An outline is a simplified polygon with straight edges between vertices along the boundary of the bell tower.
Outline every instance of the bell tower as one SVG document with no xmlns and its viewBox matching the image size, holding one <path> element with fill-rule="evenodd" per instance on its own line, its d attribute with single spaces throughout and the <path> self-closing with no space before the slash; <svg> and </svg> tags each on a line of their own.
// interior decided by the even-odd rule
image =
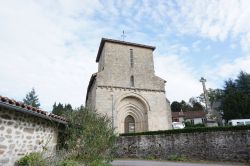
<svg viewBox="0 0 250 166">
<path fill-rule="evenodd" d="M 110 39 L 102 38 L 97 55 L 96 61 L 98 64 L 98 73 L 93 74 L 90 80 L 86 100 L 86 106 L 90 109 L 95 110 L 103 114 L 106 114 L 112 118 L 113 126 L 117 131 L 118 133 L 131 132 L 137 132 L 171 129 L 171 114 L 170 105 L 165 95 L 165 83 L 166 81 L 155 75 L 153 59 L 153 53 L 155 47 L 146 45 Z"/>
</svg>

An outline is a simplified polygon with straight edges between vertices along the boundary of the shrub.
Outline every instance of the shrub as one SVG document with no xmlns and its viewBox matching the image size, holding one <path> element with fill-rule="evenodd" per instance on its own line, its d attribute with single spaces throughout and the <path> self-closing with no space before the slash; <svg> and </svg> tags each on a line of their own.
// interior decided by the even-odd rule
<svg viewBox="0 0 250 166">
<path fill-rule="evenodd" d="M 66 142 L 65 147 L 70 154 L 70 158 L 86 164 L 84 165 L 92 165 L 96 162 L 101 162 L 106 164 L 111 162 L 113 159 L 113 154 L 115 147 L 115 143 L 116 137 L 114 131 L 111 127 L 111 120 L 106 116 L 100 115 L 93 111 L 90 111 L 82 107 L 75 111 L 74 111 L 67 115 L 69 120 L 68 125 L 65 132 L 66 136 L 67 137 L 63 139 L 67 141 Z"/>
<path fill-rule="evenodd" d="M 198 124 L 192 124 L 191 122 L 187 121 L 185 123 L 185 128 L 194 128 L 205 127 L 205 124 L 200 124 L 202 123 Z"/>
<path fill-rule="evenodd" d="M 31 153 L 26 155 L 18 160 L 17 163 L 20 166 L 45 166 L 45 160 L 43 158 L 42 154 L 37 152 L 33 152 Z"/>
</svg>

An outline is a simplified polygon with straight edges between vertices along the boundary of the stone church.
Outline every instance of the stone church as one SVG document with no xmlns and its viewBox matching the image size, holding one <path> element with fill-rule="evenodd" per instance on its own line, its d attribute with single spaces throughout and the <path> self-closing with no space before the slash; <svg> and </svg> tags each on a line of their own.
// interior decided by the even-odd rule
<svg viewBox="0 0 250 166">
<path fill-rule="evenodd" d="M 97 55 L 96 60 L 98 64 L 98 72 L 93 74 L 89 82 L 86 99 L 86 107 L 90 109 L 109 116 L 112 121 L 112 125 L 118 133 L 139 132 L 171 129 L 171 115 L 170 104 L 165 95 L 165 85 L 166 81 L 155 75 L 153 59 L 153 53 L 155 47 L 146 45 L 110 39 L 102 38 Z"/>
</svg>

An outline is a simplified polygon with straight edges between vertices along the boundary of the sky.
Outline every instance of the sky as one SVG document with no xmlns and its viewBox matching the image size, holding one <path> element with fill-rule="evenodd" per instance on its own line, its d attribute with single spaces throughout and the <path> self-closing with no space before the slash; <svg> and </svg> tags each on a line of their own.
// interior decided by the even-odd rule
<svg viewBox="0 0 250 166">
<path fill-rule="evenodd" d="M 250 73 L 250 0 L 176 0 L 113 0 L 34 0 L 28 0 L 20 1 L 16 0 L 0 1 L 0 95 L 21 101 L 33 87 L 38 94 L 42 110 L 51 111 L 54 102 L 69 103 L 76 107 L 84 105 L 87 87 L 91 74 L 97 72 L 97 64 L 95 60 L 100 42 L 102 37 L 121 40 L 122 31 L 125 30 L 125 41 L 155 46 L 154 57 L 155 73 L 167 81 L 166 86 L 166 96 L 171 102 L 184 100 L 188 101 L 192 97 L 199 96 L 202 92 L 202 87 L 199 79 L 205 76 L 207 88 L 223 88 L 225 80 L 236 77 L 241 70 Z"/>
</svg>

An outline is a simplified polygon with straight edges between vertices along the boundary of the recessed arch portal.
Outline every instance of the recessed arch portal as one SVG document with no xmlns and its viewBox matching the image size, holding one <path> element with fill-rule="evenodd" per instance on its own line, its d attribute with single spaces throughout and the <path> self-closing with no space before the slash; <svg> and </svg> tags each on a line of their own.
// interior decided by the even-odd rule
<svg viewBox="0 0 250 166">
<path fill-rule="evenodd" d="M 130 93 L 116 100 L 115 105 L 117 124 L 117 128 L 119 133 L 134 132 L 138 132 L 147 131 L 148 129 L 148 116 L 149 106 L 144 98 L 134 93 Z M 129 127 L 129 122 L 131 127 L 130 129 Z M 132 132 L 132 128 L 134 128 L 133 130 Z"/>
</svg>

